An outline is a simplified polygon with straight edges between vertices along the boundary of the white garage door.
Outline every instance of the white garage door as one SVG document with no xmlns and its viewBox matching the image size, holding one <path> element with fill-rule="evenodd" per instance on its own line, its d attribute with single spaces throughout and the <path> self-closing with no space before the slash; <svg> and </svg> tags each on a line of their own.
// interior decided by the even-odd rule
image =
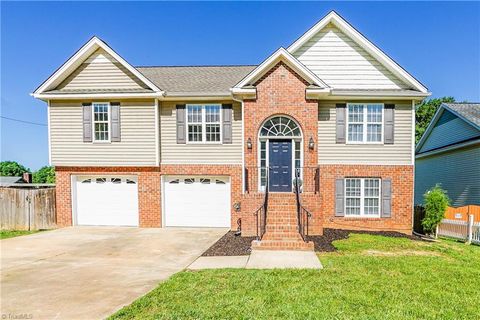
<svg viewBox="0 0 480 320">
<path fill-rule="evenodd" d="M 133 176 L 129 177 L 121 176 L 76 176 L 76 225 L 83 225 L 122 226 L 138 226 L 139 221 L 138 206 L 138 189 L 137 178 Z"/>
<path fill-rule="evenodd" d="M 230 227 L 230 182 L 228 177 L 192 176 L 187 176 L 177 177 L 169 176 L 164 178 L 164 194 L 165 226 L 172 226 L 195 227 Z"/>
</svg>

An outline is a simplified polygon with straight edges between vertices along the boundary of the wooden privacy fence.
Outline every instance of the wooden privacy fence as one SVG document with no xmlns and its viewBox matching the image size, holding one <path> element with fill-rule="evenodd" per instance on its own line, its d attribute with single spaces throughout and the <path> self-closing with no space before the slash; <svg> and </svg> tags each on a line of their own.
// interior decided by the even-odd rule
<svg viewBox="0 0 480 320">
<path fill-rule="evenodd" d="M 474 217 L 474 221 L 476 222 L 480 222 L 480 206 L 476 205 L 466 205 L 468 206 L 456 207 L 448 207 L 445 214 L 445 219 L 454 220 L 468 221 L 469 215 L 473 215 Z"/>
<path fill-rule="evenodd" d="M 464 241 L 468 243 L 473 243 L 480 244 L 480 222 L 474 222 L 474 216 L 470 214 L 468 221 L 445 219 L 438 225 L 438 230 L 437 235 L 449 237 L 457 239 Z"/>
<path fill-rule="evenodd" d="M 0 228 L 3 230 L 33 230 L 50 229 L 56 227 L 55 198 L 55 187 L 47 188 L 0 188 Z"/>
</svg>

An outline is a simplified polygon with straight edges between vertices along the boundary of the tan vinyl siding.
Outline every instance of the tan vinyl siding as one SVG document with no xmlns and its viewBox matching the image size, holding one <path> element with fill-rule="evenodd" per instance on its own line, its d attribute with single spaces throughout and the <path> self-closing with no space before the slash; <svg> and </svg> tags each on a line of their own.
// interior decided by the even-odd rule
<svg viewBox="0 0 480 320">
<path fill-rule="evenodd" d="M 160 155 L 161 163 L 166 164 L 242 164 L 242 117 L 241 106 L 238 102 L 233 104 L 232 129 L 232 144 L 211 144 L 207 143 L 189 144 L 177 144 L 176 139 L 176 104 L 184 104 L 184 102 L 162 102 L 160 114 L 160 128 L 161 142 Z M 231 101 L 223 103 L 233 103 Z"/>
<path fill-rule="evenodd" d="M 332 24 L 329 24 L 297 50 L 293 55 L 327 84 L 333 88 L 350 89 L 354 88 L 359 89 L 395 89 L 408 88 L 380 63 L 363 49 L 355 42 Z"/>
<path fill-rule="evenodd" d="M 50 108 L 50 125 L 51 153 L 52 165 L 63 166 L 149 166 L 156 165 L 155 152 L 155 120 L 154 101 L 133 101 L 121 101 L 120 113 L 121 133 L 121 142 L 103 143 L 90 143 L 83 142 L 82 108 L 82 101 L 51 101 Z"/>
<path fill-rule="evenodd" d="M 136 89 L 147 88 L 144 84 L 122 65 L 115 60 L 115 59 L 102 49 L 98 49 L 88 58 L 84 62 L 56 88 L 60 90 L 101 89 Z"/>
<path fill-rule="evenodd" d="M 319 101 L 319 108 L 318 135 L 318 158 L 320 164 L 372 164 L 401 165 L 412 164 L 412 137 L 413 133 L 412 122 L 412 105 L 411 101 L 382 101 L 383 103 L 395 103 L 395 115 L 394 144 L 390 145 L 376 144 L 336 144 L 336 103 L 346 103 L 355 101 Z"/>
</svg>

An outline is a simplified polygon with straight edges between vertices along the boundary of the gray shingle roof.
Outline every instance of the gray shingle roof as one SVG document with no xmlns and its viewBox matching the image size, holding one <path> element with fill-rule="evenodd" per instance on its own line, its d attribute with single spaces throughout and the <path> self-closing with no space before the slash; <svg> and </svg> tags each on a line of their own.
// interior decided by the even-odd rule
<svg viewBox="0 0 480 320">
<path fill-rule="evenodd" d="M 8 187 L 13 185 L 17 183 L 23 182 L 22 177 L 16 177 L 4 176 L 0 176 L 0 187 Z"/>
<path fill-rule="evenodd" d="M 463 117 L 467 120 L 474 124 L 478 127 L 480 127 L 480 103 L 445 103 L 442 105 L 444 105 L 449 109 Z"/>
<path fill-rule="evenodd" d="M 236 84 L 257 66 L 246 65 L 244 66 L 170 66 L 148 67 L 135 67 L 139 71 L 162 90 L 166 91 L 167 96 L 184 95 L 226 95 L 230 94 L 230 88 Z"/>
</svg>

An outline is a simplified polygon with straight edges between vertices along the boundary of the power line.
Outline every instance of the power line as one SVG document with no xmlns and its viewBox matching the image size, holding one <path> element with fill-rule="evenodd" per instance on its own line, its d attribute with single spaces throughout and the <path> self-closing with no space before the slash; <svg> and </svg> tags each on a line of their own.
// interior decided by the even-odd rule
<svg viewBox="0 0 480 320">
<path fill-rule="evenodd" d="M 20 119 L 16 119 L 3 116 L 0 116 L 0 118 L 2 118 L 8 120 L 19 122 L 27 124 L 42 126 L 47 126 L 47 124 L 33 122 L 21 120 Z"/>
</svg>

